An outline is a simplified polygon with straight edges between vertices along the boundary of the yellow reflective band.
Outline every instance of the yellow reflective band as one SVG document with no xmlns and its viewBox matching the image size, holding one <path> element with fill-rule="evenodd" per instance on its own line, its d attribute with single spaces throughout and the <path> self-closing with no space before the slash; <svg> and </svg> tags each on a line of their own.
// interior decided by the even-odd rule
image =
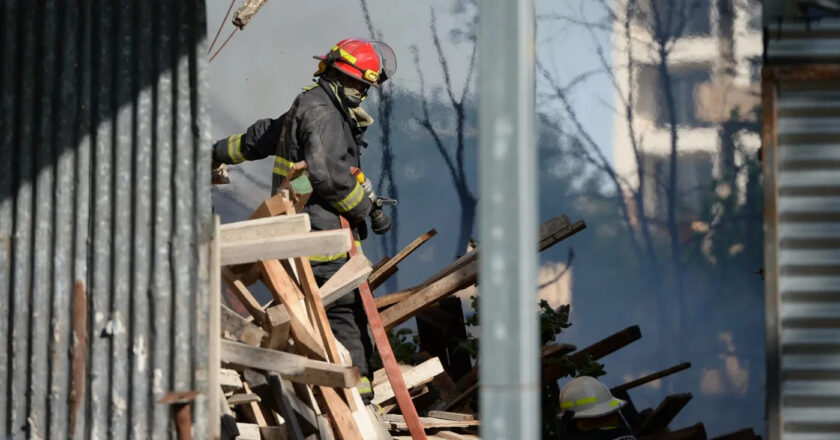
<svg viewBox="0 0 840 440">
<path fill-rule="evenodd" d="M 342 58 L 343 58 L 351 63 L 355 64 L 357 60 L 358 59 L 351 54 L 343 49 L 341 49 L 337 46 L 334 46 L 333 50 L 338 50 Z"/>
<path fill-rule="evenodd" d="M 371 393 L 373 392 L 370 381 L 365 377 L 362 377 L 361 381 L 360 379 L 360 384 L 356 387 L 358 392 L 361 394 L 367 393 Z"/>
<path fill-rule="evenodd" d="M 574 402 L 579 406 L 591 403 L 595 403 L 598 401 L 597 397 L 593 396 L 589 397 L 580 399 L 578 399 Z"/>
<path fill-rule="evenodd" d="M 228 137 L 228 155 L 233 163 L 240 163 L 245 160 L 241 153 L 241 139 L 244 134 L 239 134 Z"/>
<path fill-rule="evenodd" d="M 357 206 L 362 200 L 364 196 L 364 191 L 362 187 L 357 182 L 354 189 L 344 198 L 338 202 L 332 204 L 332 206 L 342 213 L 347 212 L 351 210 Z"/>
<path fill-rule="evenodd" d="M 565 402 L 561 402 L 561 409 L 568 409 L 573 407 L 574 406 L 574 402 L 572 401 L 563 401 Z"/>
<path fill-rule="evenodd" d="M 317 87 L 318 87 L 318 85 L 317 83 L 313 83 L 313 84 L 303 87 L 304 92 L 305 91 L 308 91 L 313 89 Z"/>
<path fill-rule="evenodd" d="M 614 399 L 610 402 L 610 406 L 613 407 L 615 407 L 620 405 L 620 401 L 618 399 Z"/>
<path fill-rule="evenodd" d="M 310 261 L 321 262 L 329 262 L 337 260 L 341 258 L 349 258 L 349 254 L 346 252 L 342 252 L 344 253 L 340 253 L 329 255 L 318 255 L 310 256 L 309 259 Z M 360 241 L 354 240 L 355 245 L 359 251 L 359 252 L 363 254 Z"/>
<path fill-rule="evenodd" d="M 294 163 L 287 160 L 277 155 L 275 159 L 275 164 L 273 172 L 281 176 L 286 177 L 291 169 L 294 167 Z"/>
<path fill-rule="evenodd" d="M 309 260 L 311 261 L 323 263 L 337 260 L 341 258 L 346 258 L 348 255 L 347 251 L 342 253 L 339 253 L 331 255 L 317 255 L 309 256 Z"/>
</svg>

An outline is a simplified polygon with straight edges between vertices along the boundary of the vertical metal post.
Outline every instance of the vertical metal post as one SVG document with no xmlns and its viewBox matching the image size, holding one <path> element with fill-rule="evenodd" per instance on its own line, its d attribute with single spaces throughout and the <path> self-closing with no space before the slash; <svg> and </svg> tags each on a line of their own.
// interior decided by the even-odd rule
<svg viewBox="0 0 840 440">
<path fill-rule="evenodd" d="M 537 297 L 537 204 L 534 108 L 534 81 L 535 49 L 533 0 L 481 0 L 479 12 L 479 214 L 481 322 L 480 401 L 482 416 L 481 437 L 485 439 L 538 439 L 540 426 Z"/>
</svg>

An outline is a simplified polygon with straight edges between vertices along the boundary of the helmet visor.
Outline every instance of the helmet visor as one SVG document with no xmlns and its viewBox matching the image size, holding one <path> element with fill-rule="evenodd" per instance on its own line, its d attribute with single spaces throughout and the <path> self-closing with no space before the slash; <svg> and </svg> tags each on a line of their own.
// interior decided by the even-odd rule
<svg viewBox="0 0 840 440">
<path fill-rule="evenodd" d="M 376 51 L 380 61 L 380 77 L 378 83 L 382 83 L 393 76 L 395 74 L 397 67 L 397 62 L 395 54 L 391 47 L 385 43 L 380 41 L 372 41 L 371 43 Z"/>
</svg>

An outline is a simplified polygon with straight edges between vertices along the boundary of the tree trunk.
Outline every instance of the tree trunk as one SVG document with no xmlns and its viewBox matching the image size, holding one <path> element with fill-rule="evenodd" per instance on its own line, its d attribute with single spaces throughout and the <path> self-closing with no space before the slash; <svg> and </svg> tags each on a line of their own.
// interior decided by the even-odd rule
<svg viewBox="0 0 840 440">
<path fill-rule="evenodd" d="M 468 242 L 472 235 L 476 212 L 477 199 L 466 190 L 459 190 L 458 194 L 461 207 L 461 211 L 459 235 L 456 245 L 456 249 L 455 256 L 463 255 L 465 251 Z"/>
<path fill-rule="evenodd" d="M 676 312 L 677 319 L 674 320 L 674 336 L 679 338 L 682 330 L 680 324 L 681 320 L 686 314 L 683 295 L 683 271 L 679 238 L 678 221 L 676 209 L 678 183 L 677 178 L 678 150 L 678 122 L 676 118 L 676 104 L 673 92 L 673 86 L 668 64 L 668 54 L 663 40 L 659 47 L 659 69 L 665 95 L 667 109 L 669 114 L 670 144 L 668 184 L 666 189 L 667 207 L 667 221 L 674 271 L 674 282 L 675 288 L 673 294 L 676 301 Z"/>
</svg>

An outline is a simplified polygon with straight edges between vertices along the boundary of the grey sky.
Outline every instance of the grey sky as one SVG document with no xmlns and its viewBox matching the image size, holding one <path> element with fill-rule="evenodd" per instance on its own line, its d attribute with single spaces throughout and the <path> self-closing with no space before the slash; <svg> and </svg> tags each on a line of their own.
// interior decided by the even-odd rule
<svg viewBox="0 0 840 440">
<path fill-rule="evenodd" d="M 282 114 L 301 88 L 308 84 L 316 64 L 311 55 L 323 53 L 339 40 L 352 36 L 369 36 L 358 0 L 311 0 L 293 5 L 277 0 L 270 0 L 259 12 L 246 29 L 235 36 L 210 66 L 211 98 L 213 106 L 213 136 L 225 136 L 232 127 L 224 127 L 225 114 L 243 128 L 255 119 Z M 429 29 L 430 8 L 437 10 L 438 26 L 456 89 L 462 88 L 471 49 L 467 44 L 453 44 L 448 34 L 452 29 L 463 25 L 465 17 L 451 14 L 452 0 L 407 1 L 403 0 L 368 0 L 372 20 L 387 42 L 394 48 L 398 58 L 398 72 L 393 80 L 396 87 L 419 90 L 417 70 L 411 58 L 410 47 L 415 44 L 419 48 L 424 75 L 431 89 L 443 83 Z M 560 80 L 567 80 L 584 71 L 598 66 L 589 36 L 582 36 L 556 21 L 541 21 L 539 25 L 538 54 L 549 65 L 557 68 Z M 604 146 L 610 144 L 611 124 L 606 107 L 599 101 L 610 99 L 609 84 L 604 78 L 595 78 L 578 89 L 573 98 L 584 122 Z M 599 8 L 597 2 L 576 0 L 539 0 L 537 4 L 537 14 L 555 13 L 596 15 Z M 208 28 L 212 38 L 230 3 L 226 0 L 208 0 Z M 217 45 L 221 44 L 233 27 L 227 22 Z"/>
</svg>

